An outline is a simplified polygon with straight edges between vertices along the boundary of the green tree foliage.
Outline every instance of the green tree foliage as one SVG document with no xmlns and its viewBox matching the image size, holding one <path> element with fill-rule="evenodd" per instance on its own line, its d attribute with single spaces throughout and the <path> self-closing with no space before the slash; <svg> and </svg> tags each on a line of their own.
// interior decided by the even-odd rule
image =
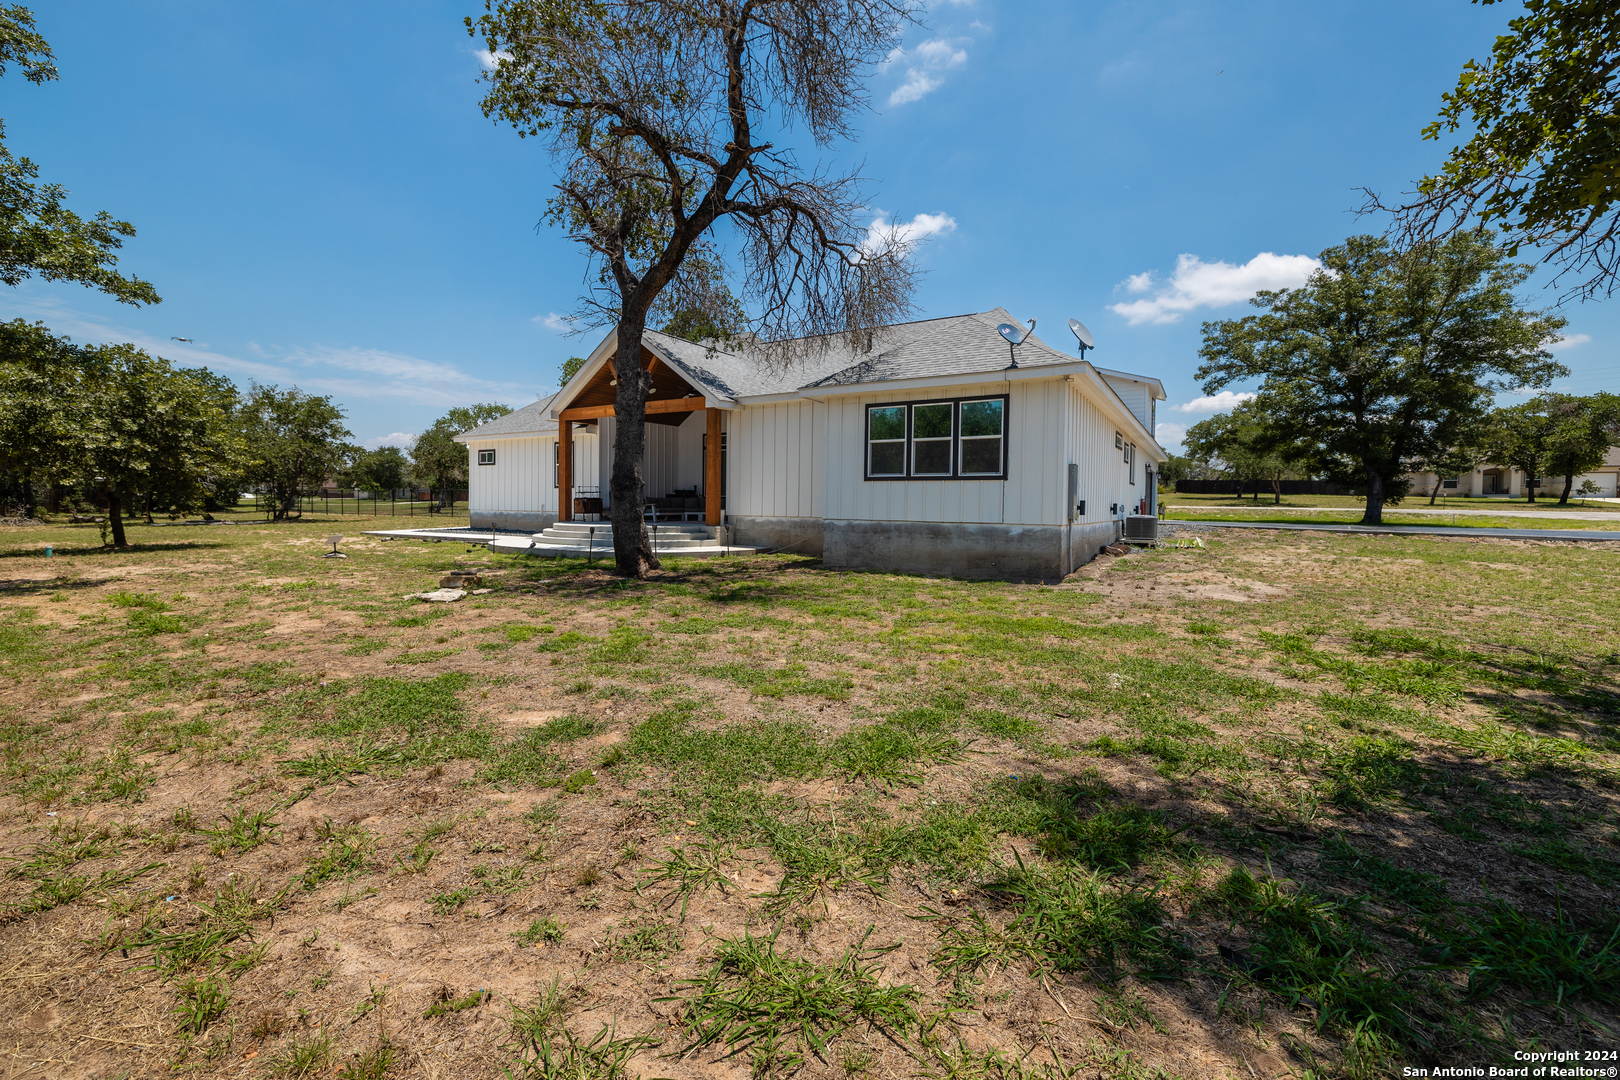
<svg viewBox="0 0 1620 1080">
<path fill-rule="evenodd" d="M 747 323 L 746 313 L 728 286 L 725 267 L 716 256 L 690 253 L 683 264 L 682 272 L 665 292 L 661 294 L 651 314 L 664 320 L 660 328 L 663 333 L 696 343 L 711 342 L 722 347 L 743 333 Z"/>
<path fill-rule="evenodd" d="M 863 80 L 894 48 L 919 5 L 912 0 L 753 0 L 744 4 L 694 4 L 686 0 L 579 0 L 486 0 L 486 14 L 466 24 L 496 59 L 483 111 L 548 144 L 560 174 L 546 217 L 584 247 L 593 263 L 580 313 L 589 321 L 617 326 L 616 438 L 610 484 L 617 570 L 636 578 L 658 565 L 642 519 L 644 420 L 649 377 L 643 366 L 643 335 L 652 316 L 692 334 L 725 327 L 731 317 L 714 285 L 728 280 L 714 229 L 735 240 L 742 264 L 742 297 L 759 337 L 780 351 L 837 334 L 855 340 L 909 312 L 912 281 L 905 240 L 895 232 L 876 238 L 865 229 L 869 202 L 857 175 L 838 176 L 776 142 L 793 131 L 807 131 L 817 150 L 851 137 L 853 117 L 868 104 Z"/>
<path fill-rule="evenodd" d="M 1207 460 L 1200 460 L 1192 454 L 1170 455 L 1159 468 L 1157 473 L 1160 484 L 1173 489 L 1176 483 L 1181 480 L 1204 480 L 1218 478 L 1219 470 L 1211 466 Z"/>
<path fill-rule="evenodd" d="M 487 403 L 466 407 L 452 408 L 417 438 L 410 455 L 418 477 L 426 480 L 440 492 L 440 506 L 448 508 L 455 489 L 466 483 L 469 452 L 467 447 L 454 441 L 454 437 L 513 411 L 506 405 Z"/>
<path fill-rule="evenodd" d="M 1492 462 L 1521 470 L 1526 477 L 1525 487 L 1528 502 L 1536 502 L 1537 485 L 1547 460 L 1548 448 L 1553 422 L 1543 405 L 1542 398 L 1497 410 L 1490 415 L 1484 441 L 1486 452 Z"/>
<path fill-rule="evenodd" d="M 1486 455 L 1481 443 L 1486 427 L 1483 418 L 1479 424 L 1457 426 L 1453 442 L 1443 446 L 1434 446 L 1426 453 L 1413 455 L 1413 469 L 1414 473 L 1432 473 L 1436 476 L 1429 500 L 1431 507 L 1436 502 L 1445 478 L 1472 470 Z"/>
<path fill-rule="evenodd" d="M 1452 149 L 1439 172 L 1421 180 L 1412 201 L 1399 209 L 1408 239 L 1426 239 L 1479 222 L 1501 230 L 1509 256 L 1523 246 L 1546 249 L 1546 257 L 1585 277 L 1574 290 L 1581 296 L 1612 293 L 1618 269 L 1620 145 L 1616 118 L 1620 111 L 1620 12 L 1605 0 L 1524 0 L 1523 11 L 1496 40 L 1488 60 L 1467 62 L 1454 89 L 1445 95 L 1439 118 L 1424 129 L 1423 138 L 1434 141 L 1467 127 L 1472 133 L 1466 142 Z M 1501 0 L 1474 0 L 1491 5 Z"/>
<path fill-rule="evenodd" d="M 1620 396 L 1608 392 L 1585 396 L 1562 395 L 1548 407 L 1555 421 L 1546 467 L 1549 474 L 1562 477 L 1564 481 L 1559 501 L 1566 505 L 1574 489 L 1574 478 L 1604 464 L 1611 447 L 1620 443 Z"/>
<path fill-rule="evenodd" d="M 1233 478 L 1255 485 L 1255 498 L 1257 502 L 1261 483 L 1270 483 L 1276 503 L 1280 504 L 1280 481 L 1289 475 L 1305 470 L 1310 448 L 1288 443 L 1285 435 L 1279 433 L 1259 402 L 1247 401 L 1230 411 L 1192 425 L 1182 441 L 1192 457 L 1211 464 L 1218 464 Z"/>
<path fill-rule="evenodd" d="M 128 344 L 82 348 L 82 374 L 74 400 L 74 436 L 77 444 L 69 455 L 65 472 L 106 499 L 113 544 L 127 547 L 123 513 L 140 495 L 167 505 L 196 505 L 211 478 L 236 472 L 245 451 L 233 415 L 238 397 L 231 382 L 204 369 L 179 369 Z"/>
<path fill-rule="evenodd" d="M 409 476 L 410 462 L 401 449 L 391 446 L 385 446 L 373 450 L 357 453 L 351 463 L 348 472 L 354 486 L 365 490 L 393 492 L 406 486 Z"/>
<path fill-rule="evenodd" d="M 50 333 L 43 325 L 16 321 L 0 326 L 0 469 L 19 483 L 32 514 L 38 482 L 74 484 L 106 500 L 114 543 L 125 547 L 124 514 L 140 500 L 152 507 L 188 509 L 199 504 L 219 480 L 242 466 L 243 450 L 233 415 L 238 396 L 229 381 L 204 369 L 179 369 L 128 344 L 81 347 Z"/>
<path fill-rule="evenodd" d="M 32 517 L 37 507 L 39 485 L 62 479 L 77 443 L 75 418 L 83 374 L 81 350 L 51 333 L 43 324 L 17 320 L 0 325 L 0 472 L 21 492 L 26 514 Z"/>
<path fill-rule="evenodd" d="M 88 285 L 131 305 L 159 303 L 160 298 L 150 284 L 138 278 L 127 278 L 115 271 L 116 253 L 125 238 L 135 236 L 135 227 L 102 211 L 87 221 L 62 205 L 67 192 L 58 184 L 38 182 L 38 167 L 26 157 L 16 158 L 4 144 L 4 125 L 0 120 L 0 282 L 14 286 L 33 276 L 49 281 L 72 281 Z M 21 68 L 25 78 L 37 85 L 58 78 L 49 44 L 37 33 L 32 12 L 20 5 L 0 7 L 0 75 L 12 64 Z"/>
<path fill-rule="evenodd" d="M 343 424 L 344 414 L 328 397 L 309 395 L 294 387 L 283 391 L 274 386 L 254 385 L 241 410 L 242 426 L 250 463 L 244 476 L 271 497 L 274 521 L 299 517 L 298 498 L 338 473 L 348 459 L 352 449 L 347 442 L 353 435 Z"/>
<path fill-rule="evenodd" d="M 1559 502 L 1566 505 L 1573 490 L 1575 477 L 1603 464 L 1610 446 L 1620 439 L 1620 396 L 1604 393 L 1583 397 L 1547 392 L 1525 403 L 1496 410 L 1490 417 L 1484 436 L 1484 451 L 1491 461 L 1521 470 L 1526 477 L 1527 502 L 1535 502 L 1539 492 L 1530 479 L 1555 476 L 1564 478 Z"/>
<path fill-rule="evenodd" d="M 1323 265 L 1300 289 L 1261 292 L 1252 302 L 1263 314 L 1205 324 L 1198 377 L 1211 394 L 1236 382 L 1259 381 L 1259 407 L 1275 444 L 1309 447 L 1309 470 L 1366 489 L 1365 524 L 1380 524 L 1385 501 L 1405 494 L 1413 468 L 1481 421 L 1495 390 L 1542 386 L 1567 371 L 1544 350 L 1567 322 L 1559 316 L 1520 309 L 1515 292 L 1531 269 L 1508 261 L 1486 232 L 1470 232 L 1404 250 L 1374 236 L 1356 236 L 1321 253 Z"/>
<path fill-rule="evenodd" d="M 560 367 L 560 385 L 566 385 L 587 362 L 587 358 L 571 356 Z"/>
</svg>

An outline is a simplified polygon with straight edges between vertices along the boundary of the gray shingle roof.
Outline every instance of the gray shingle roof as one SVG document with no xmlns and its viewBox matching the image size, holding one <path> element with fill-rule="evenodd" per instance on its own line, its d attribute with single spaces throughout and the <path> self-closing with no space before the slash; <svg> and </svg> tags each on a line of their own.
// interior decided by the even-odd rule
<svg viewBox="0 0 1620 1080">
<path fill-rule="evenodd" d="M 1077 357 L 1058 352 L 1030 333 L 1014 351 L 995 328 L 1002 323 L 1022 324 L 1003 308 L 987 312 L 949 317 L 887 328 L 876 336 L 871 350 L 850 364 L 812 382 L 807 386 L 825 387 L 922 378 L 998 372 L 1008 367 L 1015 354 L 1019 368 L 1075 363 Z"/>
<path fill-rule="evenodd" d="M 764 357 L 734 344 L 724 351 L 650 330 L 644 332 L 644 345 L 709 396 L 727 400 L 792 393 L 801 389 L 854 385 L 921 378 L 998 373 L 1007 367 L 1011 357 L 1008 344 L 995 329 L 1002 322 L 1020 322 L 1002 307 L 988 311 L 897 324 L 874 331 L 868 349 L 852 350 L 842 338 L 832 338 L 824 351 L 809 351 L 785 366 L 768 363 Z M 554 395 L 459 436 L 468 439 L 556 430 L 556 421 L 545 418 Z M 1031 333 L 1015 351 L 1019 368 L 1074 363 L 1078 358 L 1051 347 Z"/>
<path fill-rule="evenodd" d="M 811 352 L 785 368 L 773 368 L 746 350 L 722 351 L 650 331 L 644 335 L 647 346 L 705 390 L 727 399 L 788 393 L 801 389 L 920 378 L 999 372 L 1010 362 L 1008 345 L 995 329 L 999 323 L 1018 321 L 1003 308 L 990 311 L 898 324 L 874 332 L 869 350 L 853 350 L 841 339 L 832 339 L 824 351 Z M 1032 334 L 1016 349 L 1019 367 L 1072 363 L 1076 358 L 1053 349 Z"/>
<path fill-rule="evenodd" d="M 514 411 L 456 437 L 458 441 L 521 434 L 556 432 L 558 423 L 548 417 L 548 409 L 555 396 L 551 396 Z"/>
</svg>

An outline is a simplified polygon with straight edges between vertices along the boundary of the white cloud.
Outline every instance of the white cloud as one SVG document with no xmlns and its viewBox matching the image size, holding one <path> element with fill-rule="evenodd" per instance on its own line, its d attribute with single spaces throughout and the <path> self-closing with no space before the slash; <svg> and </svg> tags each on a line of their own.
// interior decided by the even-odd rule
<svg viewBox="0 0 1620 1080">
<path fill-rule="evenodd" d="M 248 343 L 251 359 L 102 323 L 50 298 L 26 299 L 14 295 L 6 297 L 0 308 L 8 313 L 46 321 L 54 331 L 88 343 L 128 342 L 181 366 L 204 367 L 234 378 L 284 386 L 295 384 L 306 392 L 336 397 L 338 404 L 346 407 L 359 402 L 403 401 L 438 408 L 492 401 L 523 405 L 538 398 L 537 386 L 490 381 L 468 373 L 455 365 L 377 349 L 354 347 L 312 346 L 282 347 Z"/>
<path fill-rule="evenodd" d="M 575 320 L 554 312 L 550 312 L 544 316 L 535 316 L 532 321 L 539 323 L 547 328 L 559 333 L 569 333 L 573 330 Z"/>
<path fill-rule="evenodd" d="M 512 60 L 512 54 L 502 51 L 492 52 L 488 50 L 473 50 L 474 55 L 478 57 L 479 61 L 486 70 L 495 70 L 501 60 Z"/>
<path fill-rule="evenodd" d="M 374 450 L 386 446 L 392 446 L 408 451 L 414 444 L 418 435 L 412 433 L 396 432 L 386 435 L 364 440 L 359 444 L 366 448 Z"/>
<path fill-rule="evenodd" d="M 1590 335 L 1582 333 L 1562 336 L 1545 348 L 1554 352 L 1567 350 L 1588 343 L 1592 340 Z"/>
<path fill-rule="evenodd" d="M 1173 406 L 1171 410 L 1184 413 L 1209 414 L 1228 411 L 1243 403 L 1254 399 L 1257 395 L 1252 392 L 1235 392 L 1224 390 L 1215 395 L 1200 397 L 1180 405 Z"/>
<path fill-rule="evenodd" d="M 1130 292 L 1146 292 L 1157 289 L 1154 296 L 1111 306 L 1111 310 L 1126 317 L 1131 326 L 1146 322 L 1167 323 L 1178 321 L 1182 314 L 1200 307 L 1219 307 L 1247 300 L 1260 291 L 1299 287 L 1320 265 L 1317 259 L 1304 255 L 1278 255 L 1264 251 L 1243 265 L 1236 265 L 1222 261 L 1206 263 L 1195 255 L 1183 254 L 1178 257 L 1176 270 L 1168 282 L 1156 283 L 1151 271 L 1129 277 L 1123 286 Z"/>
<path fill-rule="evenodd" d="M 943 84 L 945 73 L 966 63 L 968 56 L 966 51 L 947 39 L 933 39 L 922 43 L 913 49 L 895 48 L 885 60 L 883 68 L 904 67 L 905 81 L 893 90 L 888 99 L 888 104 L 892 106 L 904 105 L 919 100 Z"/>
<path fill-rule="evenodd" d="M 909 222 L 889 221 L 887 212 L 878 209 L 862 243 L 862 250 L 869 252 L 875 252 L 890 248 L 908 250 L 930 236 L 950 234 L 958 225 L 952 217 L 945 213 L 936 214 L 918 213 Z"/>
<path fill-rule="evenodd" d="M 1165 449 L 1180 445 L 1185 436 L 1188 429 L 1188 425 L 1169 422 L 1158 422 L 1155 428 L 1155 440 Z"/>
</svg>

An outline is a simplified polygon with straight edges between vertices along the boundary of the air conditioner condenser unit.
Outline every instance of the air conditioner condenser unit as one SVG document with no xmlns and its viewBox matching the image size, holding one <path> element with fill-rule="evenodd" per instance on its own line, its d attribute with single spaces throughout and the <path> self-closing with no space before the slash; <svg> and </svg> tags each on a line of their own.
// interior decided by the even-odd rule
<svg viewBox="0 0 1620 1080">
<path fill-rule="evenodd" d="M 1144 544 L 1153 544 L 1158 542 L 1158 518 L 1154 516 L 1138 515 L 1129 515 L 1124 520 L 1124 539 L 1127 543 Z"/>
</svg>

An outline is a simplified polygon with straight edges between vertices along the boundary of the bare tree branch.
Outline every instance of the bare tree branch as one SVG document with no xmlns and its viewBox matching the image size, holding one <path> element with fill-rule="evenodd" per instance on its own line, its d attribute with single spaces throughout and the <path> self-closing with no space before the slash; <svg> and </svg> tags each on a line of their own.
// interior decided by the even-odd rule
<svg viewBox="0 0 1620 1080">
<path fill-rule="evenodd" d="M 754 133 L 805 131 L 818 149 L 849 138 L 855 116 L 869 106 L 864 81 L 916 17 L 920 0 L 486 0 L 486 14 L 466 24 L 496 58 L 482 106 L 486 115 L 513 125 L 521 136 L 544 138 L 561 175 L 545 217 L 591 253 L 578 313 L 587 324 L 617 326 L 617 442 L 610 490 L 619 570 L 637 576 L 656 563 L 641 522 L 643 421 L 647 379 L 640 362 L 642 335 L 650 314 L 704 311 L 696 323 L 723 328 L 745 319 L 767 363 L 780 364 L 843 335 L 855 342 L 908 315 L 914 278 L 907 245 L 895 239 L 874 243 L 860 223 L 867 206 L 860 177 L 802 168 L 795 155 Z M 740 267 L 740 306 L 725 283 L 728 272 L 714 229 L 729 222 Z"/>
</svg>

